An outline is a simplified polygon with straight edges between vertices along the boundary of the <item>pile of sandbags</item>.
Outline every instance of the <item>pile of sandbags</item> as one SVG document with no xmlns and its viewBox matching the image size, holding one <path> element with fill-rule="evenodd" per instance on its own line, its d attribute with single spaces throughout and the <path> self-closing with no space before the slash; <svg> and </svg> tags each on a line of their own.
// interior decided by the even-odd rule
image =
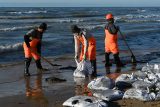
<svg viewBox="0 0 160 107">
<path fill-rule="evenodd" d="M 72 107 L 107 107 L 107 101 L 111 101 L 120 99 L 124 98 L 125 99 L 137 99 L 143 101 L 149 101 L 160 100 L 160 64 L 148 65 L 147 63 L 147 65 L 143 67 L 140 71 L 135 72 L 131 74 L 121 74 L 115 81 L 115 82 L 111 79 L 105 76 L 101 77 L 97 77 L 99 78 L 93 80 L 89 83 L 87 87 L 90 89 L 94 97 L 82 96 L 78 96 L 72 97 L 63 103 L 63 106 Z M 82 80 L 78 81 L 78 83 L 83 82 Z M 84 72 L 84 77 L 86 77 L 86 75 Z M 77 66 L 77 71 L 74 72 L 78 72 L 78 68 Z M 133 87 L 129 89 L 128 90 L 129 87 Z M 88 72 L 87 76 L 89 74 Z M 126 87 L 127 89 L 127 90 L 125 89 Z M 124 87 L 124 91 L 123 89 Z"/>
<path fill-rule="evenodd" d="M 160 80 L 159 76 L 160 70 L 160 65 L 154 64 L 156 65 L 147 65 L 142 68 L 142 70 L 135 72 L 131 74 L 121 74 L 115 81 L 115 85 L 110 78 L 106 77 L 100 77 L 96 79 L 95 79 L 88 84 L 88 88 L 92 91 L 93 95 L 94 96 L 107 101 L 110 101 L 118 99 L 125 98 L 138 99 L 142 101 L 148 101 L 159 100 L 160 98 Z M 126 87 L 128 90 L 125 93 Z M 112 87 L 115 86 L 114 88 Z M 132 88 L 130 89 L 127 88 Z M 117 89 L 119 90 L 116 90 Z"/>
<path fill-rule="evenodd" d="M 160 76 L 159 78 L 160 70 L 160 65 L 156 64 L 152 65 L 148 65 L 147 63 L 147 65 L 143 67 L 141 71 L 135 72 L 132 74 L 131 74 L 135 80 L 136 81 L 132 83 L 132 86 L 133 88 L 126 91 L 124 94 L 123 98 L 138 99 L 138 100 L 147 101 L 160 100 Z M 132 80 L 131 78 L 130 80 Z"/>
<path fill-rule="evenodd" d="M 132 99 L 137 99 L 143 101 L 151 101 L 155 99 L 155 94 L 153 93 L 148 93 L 147 90 L 133 88 L 132 89 L 128 89 L 124 94 L 123 98 L 129 99 L 127 98 Z"/>
<path fill-rule="evenodd" d="M 154 84 L 146 82 L 142 80 L 139 80 L 135 81 L 132 85 L 135 89 L 139 89 L 146 90 L 150 89 L 154 87 Z"/>
</svg>

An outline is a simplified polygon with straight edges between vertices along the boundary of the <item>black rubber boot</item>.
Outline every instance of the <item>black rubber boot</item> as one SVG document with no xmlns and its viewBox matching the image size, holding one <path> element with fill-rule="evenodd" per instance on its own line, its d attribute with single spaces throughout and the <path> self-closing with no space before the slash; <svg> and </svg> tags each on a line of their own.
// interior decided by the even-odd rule
<svg viewBox="0 0 160 107">
<path fill-rule="evenodd" d="M 110 71 L 110 67 L 105 67 L 106 71 L 106 74 L 110 74 L 111 72 Z"/>
<path fill-rule="evenodd" d="M 40 59 L 35 61 L 36 63 L 36 65 L 38 69 L 42 69 L 42 67 Z"/>
<path fill-rule="evenodd" d="M 94 60 L 89 61 L 91 62 L 91 67 L 92 65 L 93 71 L 92 76 L 95 77 L 97 77 L 97 68 L 96 63 L 96 59 Z"/>
<path fill-rule="evenodd" d="M 109 67 L 113 65 L 108 61 L 110 61 L 109 57 L 110 53 L 105 53 L 105 67 Z"/>
<path fill-rule="evenodd" d="M 114 55 L 114 60 L 116 64 L 117 67 L 124 67 L 124 64 L 120 61 L 119 54 L 119 53 L 115 54 Z"/>
<path fill-rule="evenodd" d="M 37 65 L 38 72 L 48 71 L 48 69 L 43 68 L 41 64 L 41 60 L 37 60 L 35 61 L 36 63 L 36 67 Z"/>
<path fill-rule="evenodd" d="M 25 62 L 24 75 L 25 76 L 30 76 L 29 69 L 30 64 L 31 60 L 31 58 L 27 58 L 26 57 Z"/>
</svg>

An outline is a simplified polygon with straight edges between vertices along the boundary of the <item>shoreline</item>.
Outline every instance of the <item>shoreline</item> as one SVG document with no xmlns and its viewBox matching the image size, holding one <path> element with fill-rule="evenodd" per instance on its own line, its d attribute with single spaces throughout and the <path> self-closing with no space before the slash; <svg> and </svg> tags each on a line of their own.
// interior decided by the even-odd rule
<svg viewBox="0 0 160 107">
<path fill-rule="evenodd" d="M 48 59 L 55 61 L 59 60 L 60 59 L 64 60 L 65 59 L 73 59 L 74 57 L 74 53 L 70 53 L 68 54 L 59 55 L 51 56 L 45 56 L 41 55 L 45 58 Z M 24 62 L 24 59 L 21 59 L 21 60 L 15 63 L 14 61 L 10 61 L 2 62 L 0 64 L 0 69 L 2 67 L 13 66 L 21 64 Z M 142 53 L 142 50 L 133 50 L 133 51 L 135 55 L 135 56 L 144 55 L 148 54 L 152 52 L 160 52 L 158 50 L 153 48 L 154 49 L 144 50 Z M 121 50 L 120 53 L 120 58 L 126 57 L 130 57 L 130 52 L 127 50 Z M 97 52 L 97 56 L 101 56 L 104 55 L 104 52 Z M 111 54 L 111 58 L 114 58 L 112 56 Z M 43 62 L 43 59 L 42 60 Z"/>
<path fill-rule="evenodd" d="M 1 86 L 0 93 L 0 104 L 5 106 L 6 107 L 29 107 L 62 107 L 63 102 L 72 97 L 75 95 L 86 95 L 87 92 L 88 94 L 88 90 L 86 90 L 86 86 L 89 82 L 87 80 L 81 79 L 85 82 L 79 82 L 74 79 L 73 74 L 73 67 L 77 67 L 72 54 L 68 54 L 70 55 L 64 55 L 52 57 L 47 57 L 47 60 L 48 59 L 55 64 L 62 65 L 53 67 L 44 61 L 42 61 L 42 65 L 46 68 L 46 66 L 50 70 L 45 72 L 41 75 L 39 75 L 36 69 L 34 62 L 31 63 L 30 69 L 31 77 L 27 78 L 23 78 L 23 65 L 22 61 L 20 64 L 20 62 L 16 65 L 8 65 L 1 67 L 0 78 L 0 83 L 1 81 L 0 88 Z M 146 65 L 144 63 L 140 64 L 139 64 L 134 68 L 129 62 L 124 68 L 118 69 L 116 67 L 114 63 L 110 70 L 111 74 L 107 74 L 104 65 L 104 57 L 103 53 L 98 53 L 97 56 L 97 69 L 98 77 L 101 76 L 108 76 L 113 79 L 118 78 L 116 77 L 123 73 L 127 73 L 136 72 L 139 68 L 140 70 L 143 65 Z M 130 99 L 124 100 L 125 99 L 116 101 L 109 103 L 109 106 L 114 107 L 136 107 L 140 105 L 143 107 L 155 107 L 159 107 L 156 105 L 160 104 L 160 101 L 156 102 L 155 101 L 151 102 L 143 102 L 135 100 L 128 100 Z M 47 81 L 46 80 L 47 78 L 51 78 L 54 77 L 67 80 L 65 82 Z M 123 57 L 125 56 L 128 58 L 129 55 L 125 53 L 121 53 Z"/>
<path fill-rule="evenodd" d="M 49 57 L 45 57 L 43 56 L 44 58 L 48 59 L 48 60 L 57 61 L 57 60 L 71 59 L 72 57 L 71 56 L 72 56 L 72 54 L 65 54 L 65 55 L 56 55 L 56 56 L 49 56 Z M 14 61 L 9 62 L 7 61 L 7 62 L 0 63 L 0 68 L 3 68 L 3 67 L 8 67 L 8 66 L 16 66 L 16 65 L 23 64 L 24 63 L 24 59 L 22 59 L 21 61 L 15 62 Z M 34 63 L 34 59 L 33 58 L 31 63 Z M 43 59 L 41 59 L 42 61 L 46 62 Z M 74 57 L 73 58 L 74 58 Z"/>
</svg>

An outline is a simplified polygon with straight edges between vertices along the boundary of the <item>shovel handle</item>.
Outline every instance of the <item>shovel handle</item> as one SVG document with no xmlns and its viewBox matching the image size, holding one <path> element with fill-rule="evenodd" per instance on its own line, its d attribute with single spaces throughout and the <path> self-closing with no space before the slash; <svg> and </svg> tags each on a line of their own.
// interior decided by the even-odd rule
<svg viewBox="0 0 160 107">
<path fill-rule="evenodd" d="M 132 63 L 136 63 L 136 59 L 134 55 L 127 42 L 125 38 L 119 29 L 120 34 L 123 39 L 125 44 L 128 48 L 131 54 L 131 59 Z"/>
<path fill-rule="evenodd" d="M 45 58 L 35 51 L 33 49 L 29 48 L 31 52 L 32 52 L 36 54 L 41 57 L 41 58 L 52 66 L 56 66 L 54 64 L 49 61 L 49 60 Z"/>
</svg>

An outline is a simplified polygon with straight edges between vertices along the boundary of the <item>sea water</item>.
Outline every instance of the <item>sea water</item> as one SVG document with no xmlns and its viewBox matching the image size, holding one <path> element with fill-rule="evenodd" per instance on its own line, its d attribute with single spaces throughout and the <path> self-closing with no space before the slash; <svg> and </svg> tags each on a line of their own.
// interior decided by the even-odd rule
<svg viewBox="0 0 160 107">
<path fill-rule="evenodd" d="M 1 7 L 0 10 L 0 63 L 5 63 L 17 61 L 23 61 L 24 55 L 22 45 L 24 41 L 24 35 L 31 29 L 39 25 L 40 23 L 45 22 L 48 24 L 48 30 L 44 34 L 43 38 L 42 53 L 43 56 L 52 56 L 68 54 L 74 53 L 74 45 L 73 36 L 71 32 L 70 25 L 76 24 L 81 27 L 89 29 L 96 39 L 97 47 L 97 52 L 104 53 L 104 29 L 106 22 L 105 15 L 108 13 L 114 13 L 116 25 L 120 26 L 121 31 L 125 35 L 127 42 L 132 50 L 134 52 L 138 50 L 142 52 L 146 50 L 154 49 L 157 50 L 156 57 L 158 57 L 160 42 L 160 29 L 159 31 L 160 23 L 160 8 L 156 7 L 152 8 L 153 7 L 136 7 L 132 8 L 128 7 L 115 8 L 101 7 L 53 7 L 39 8 L 41 7 L 33 8 L 29 7 L 21 8 L 10 8 L 12 7 L 5 8 Z M 123 39 L 119 35 L 119 45 L 120 51 L 128 50 L 124 43 Z M 149 55 L 152 56 L 154 55 Z"/>
</svg>

